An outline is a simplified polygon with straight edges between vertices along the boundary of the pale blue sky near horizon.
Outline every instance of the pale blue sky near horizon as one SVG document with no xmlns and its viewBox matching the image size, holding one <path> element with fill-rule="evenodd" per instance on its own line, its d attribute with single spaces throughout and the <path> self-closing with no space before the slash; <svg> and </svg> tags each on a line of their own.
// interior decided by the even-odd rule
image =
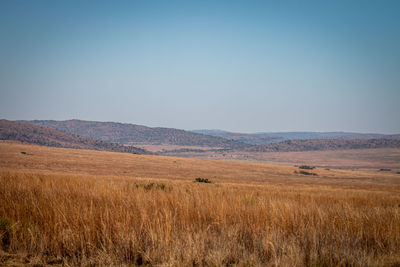
<svg viewBox="0 0 400 267">
<path fill-rule="evenodd" d="M 0 6 L 0 118 L 13 120 L 48 119 L 60 120 L 73 119 L 120 122 L 185 129 L 220 129 L 237 132 L 338 131 L 389 133 L 400 133 L 400 1 L 151 1 L 55 1 L 1 0 Z"/>
</svg>

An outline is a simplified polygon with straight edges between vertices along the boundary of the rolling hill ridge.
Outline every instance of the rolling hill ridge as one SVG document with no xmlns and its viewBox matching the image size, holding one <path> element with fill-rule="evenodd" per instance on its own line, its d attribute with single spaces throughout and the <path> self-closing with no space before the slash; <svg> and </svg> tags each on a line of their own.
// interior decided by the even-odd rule
<svg viewBox="0 0 400 267">
<path fill-rule="evenodd" d="M 319 139 L 293 140 L 289 140 L 277 143 L 265 145 L 260 145 L 251 147 L 246 149 L 246 151 L 251 152 L 285 152 L 308 151 L 340 150 L 355 149 L 363 149 L 386 148 L 400 148 L 400 139 L 385 139 L 381 138 L 381 139 Z"/>
<path fill-rule="evenodd" d="M 26 123 L 4 120 L 0 120 L 0 140 L 10 140 L 19 141 L 25 143 L 54 147 L 73 148 L 119 152 L 123 152 L 137 154 L 150 154 L 146 150 L 132 146 L 124 146 L 119 144 L 106 142 L 100 140 L 96 140 L 71 134 L 54 129 Z"/>
<path fill-rule="evenodd" d="M 277 143 L 289 140 L 296 140 L 319 139 L 341 139 L 345 140 L 364 139 L 400 139 L 400 135 L 390 135 L 371 133 L 342 132 L 276 132 L 254 133 L 241 133 L 231 132 L 220 130 L 194 130 L 191 132 L 206 134 L 240 142 L 253 145 L 264 145 L 268 144 Z"/>
<path fill-rule="evenodd" d="M 105 122 L 74 120 L 59 121 L 49 120 L 22 121 L 31 125 L 50 128 L 61 132 L 71 134 L 77 138 L 88 138 L 93 141 L 86 141 L 86 145 L 91 142 L 115 143 L 120 145 L 120 150 L 127 146 L 164 145 L 169 146 L 165 153 L 173 152 L 178 154 L 190 152 L 199 153 L 203 153 L 207 151 L 217 151 L 276 152 L 309 151 L 321 151 L 355 149 L 386 148 L 400 148 L 400 135 L 367 134 L 340 132 L 306 132 L 260 133 L 252 134 L 238 133 L 234 133 L 218 130 L 199 130 L 195 132 L 171 128 L 153 127 L 131 124 L 111 122 Z M 174 146 L 183 146 L 180 148 L 171 148 Z M 205 149 L 200 149 L 195 147 L 202 147 Z M 104 144 L 100 146 L 108 146 Z"/>
<path fill-rule="evenodd" d="M 33 121 L 23 121 L 32 124 L 56 129 L 60 131 L 113 143 L 138 145 L 143 144 L 150 145 L 172 145 L 189 146 L 216 147 L 232 149 L 244 149 L 250 145 L 216 136 L 207 135 L 173 128 L 151 127 L 133 124 L 110 122 L 103 122 L 76 120 L 57 121 L 49 120 L 35 120 Z"/>
</svg>

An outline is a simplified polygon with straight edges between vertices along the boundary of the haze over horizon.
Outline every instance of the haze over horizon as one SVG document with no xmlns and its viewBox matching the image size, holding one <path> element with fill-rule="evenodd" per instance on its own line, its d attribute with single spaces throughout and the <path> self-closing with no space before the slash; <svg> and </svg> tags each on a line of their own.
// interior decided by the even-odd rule
<svg viewBox="0 0 400 267">
<path fill-rule="evenodd" d="M 400 16 L 400 1 L 339 1 L 322 3 L 322 1 L 289 2 L 239 1 L 112 1 L 4 1 L 0 1 L 0 118 L 12 120 L 64 120 L 73 119 L 122 122 L 157 127 L 167 127 L 183 129 L 220 129 L 234 132 L 335 131 L 370 133 L 400 133 Z"/>
</svg>

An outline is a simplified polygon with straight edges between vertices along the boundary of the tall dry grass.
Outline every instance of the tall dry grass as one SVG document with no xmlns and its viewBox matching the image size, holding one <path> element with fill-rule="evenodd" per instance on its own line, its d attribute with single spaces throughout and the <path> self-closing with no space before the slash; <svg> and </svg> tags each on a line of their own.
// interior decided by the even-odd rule
<svg viewBox="0 0 400 267">
<path fill-rule="evenodd" d="M 204 184 L 178 181 L 165 183 L 155 180 L 148 181 L 126 178 L 102 178 L 93 176 L 28 173 L 4 172 L 0 174 L 0 214 L 1 250 L 10 254 L 33 254 L 44 264 L 51 257 L 59 258 L 64 265 L 134 265 L 195 266 L 398 266 L 400 262 L 400 196 L 386 193 L 326 188 L 315 189 L 305 186 L 291 187 L 275 185 L 263 186 L 254 186 L 219 184 Z"/>
</svg>

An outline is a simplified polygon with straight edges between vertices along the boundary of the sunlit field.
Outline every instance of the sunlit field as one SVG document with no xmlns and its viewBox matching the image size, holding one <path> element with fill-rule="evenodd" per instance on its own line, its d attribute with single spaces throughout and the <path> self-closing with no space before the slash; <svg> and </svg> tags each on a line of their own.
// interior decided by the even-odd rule
<svg viewBox="0 0 400 267">
<path fill-rule="evenodd" d="M 313 175 L 301 174 L 299 168 L 290 166 L 180 158 L 68 149 L 51 148 L 5 142 L 0 142 L 0 224 L 1 244 L 0 265 L 40 264 L 45 265 L 85 265 L 215 266 L 400 266 L 400 174 L 387 173 L 317 169 L 309 170 Z M 209 179 L 211 183 L 193 182 L 198 177 Z"/>
</svg>

